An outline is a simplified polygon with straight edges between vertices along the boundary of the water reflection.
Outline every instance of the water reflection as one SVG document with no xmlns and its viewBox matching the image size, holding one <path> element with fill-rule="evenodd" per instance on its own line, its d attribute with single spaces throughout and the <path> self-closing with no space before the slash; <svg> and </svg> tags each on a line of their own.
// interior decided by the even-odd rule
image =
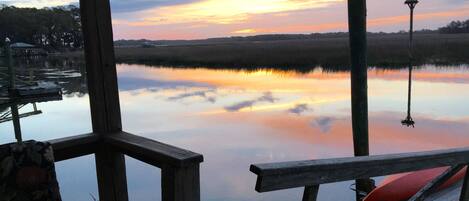
<svg viewBox="0 0 469 201">
<path fill-rule="evenodd" d="M 202 199 L 235 201 L 248 200 L 300 200 L 301 189 L 262 194 L 254 192 L 255 177 L 248 170 L 250 164 L 255 163 L 349 156 L 353 156 L 353 148 L 350 115 L 350 81 L 348 72 L 331 72 L 318 68 L 308 73 L 269 70 L 245 71 L 198 69 L 180 69 L 120 64 L 118 68 L 119 84 L 124 129 L 130 132 L 195 151 L 204 154 L 206 160 L 201 167 Z M 407 99 L 407 83 L 408 75 L 405 70 L 387 70 L 372 67 L 369 72 L 370 146 L 372 154 L 427 150 L 464 146 L 469 143 L 469 108 L 467 104 L 469 94 L 460 92 L 469 91 L 469 70 L 466 66 L 443 68 L 432 66 L 424 66 L 414 70 L 413 107 L 413 116 L 419 119 L 419 126 L 414 129 L 406 129 L 396 123 L 405 115 Z M 75 134 L 91 130 L 85 80 L 79 63 L 58 63 L 49 64 L 48 70 L 34 69 L 43 79 L 58 80 L 67 96 L 62 102 L 38 104 L 45 111 L 41 117 L 25 120 L 27 138 L 46 139 L 61 137 L 65 134 Z M 95 175 L 89 165 L 94 163 L 89 157 L 62 163 L 57 167 L 65 200 L 90 200 L 89 192 L 96 195 Z M 158 170 L 129 158 L 127 162 L 130 198 L 137 200 L 160 200 L 159 180 L 160 176 Z M 347 189 L 350 182 L 326 185 L 320 192 L 320 200 L 352 200 L 355 193 Z M 10 127 L 0 123 L 0 133 L 10 132 Z M 41 135 L 32 133 L 48 129 L 48 133 Z M 85 166 L 86 172 L 81 172 L 81 166 Z M 81 193 L 74 192 L 75 189 L 83 189 Z M 2 143 L 9 140 L 1 136 Z M 50 122 L 67 122 L 58 125 Z"/>
<path fill-rule="evenodd" d="M 290 200 L 300 196 L 300 190 L 272 193 L 260 195 L 254 192 L 254 177 L 246 170 L 251 163 L 349 156 L 353 155 L 350 108 L 349 72 L 328 72 L 318 69 L 308 73 L 286 72 L 272 70 L 244 71 L 193 69 L 154 68 L 136 65 L 120 65 L 118 70 L 120 79 L 125 80 L 130 78 L 165 83 L 177 83 L 171 87 L 167 85 L 155 86 L 143 86 L 130 91 L 121 91 L 124 125 L 127 130 L 205 154 L 206 161 L 202 166 L 202 195 L 204 200 Z M 404 70 L 385 70 L 377 68 L 370 69 L 369 74 L 371 150 L 373 154 L 428 150 L 463 146 L 467 145 L 469 138 L 465 132 L 469 127 L 469 108 L 464 106 L 469 94 L 459 93 L 469 88 L 469 70 L 465 67 L 442 68 L 431 66 L 425 66 L 414 70 L 414 117 L 419 119 L 419 127 L 411 130 L 403 128 L 397 123 L 406 112 L 408 73 Z M 320 195 L 322 200 L 351 200 L 353 193 L 348 190 L 347 183 L 327 185 Z M 208 97 L 217 101 L 207 101 Z"/>
</svg>

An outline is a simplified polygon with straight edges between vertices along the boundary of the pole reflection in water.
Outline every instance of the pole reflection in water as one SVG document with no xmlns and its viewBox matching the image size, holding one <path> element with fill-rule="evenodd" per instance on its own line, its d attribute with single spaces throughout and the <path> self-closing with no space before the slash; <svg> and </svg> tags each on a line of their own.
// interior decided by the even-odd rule
<svg viewBox="0 0 469 201">
<path fill-rule="evenodd" d="M 408 88 L 408 98 L 407 113 L 407 117 L 403 120 L 401 121 L 402 125 L 404 125 L 408 127 L 415 127 L 415 122 L 412 117 L 411 114 L 411 105 L 412 85 L 412 80 L 413 60 L 413 25 L 414 9 L 418 2 L 418 0 L 406 0 L 405 4 L 409 5 L 410 11 L 410 20 L 409 41 L 409 67 Z"/>
</svg>

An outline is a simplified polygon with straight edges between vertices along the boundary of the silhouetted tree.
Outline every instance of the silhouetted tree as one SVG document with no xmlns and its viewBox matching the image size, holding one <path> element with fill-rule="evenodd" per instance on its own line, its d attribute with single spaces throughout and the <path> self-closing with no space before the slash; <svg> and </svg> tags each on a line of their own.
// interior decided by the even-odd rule
<svg viewBox="0 0 469 201">
<path fill-rule="evenodd" d="M 77 48 L 82 47 L 83 41 L 81 33 L 80 14 L 79 9 L 75 6 L 60 7 L 39 9 L 33 8 L 19 8 L 12 6 L 0 6 L 0 33 L 0 43 L 3 43 L 3 38 L 8 37 L 14 42 L 25 42 L 51 49 L 72 48 Z"/>
<path fill-rule="evenodd" d="M 446 34 L 463 33 L 469 33 L 469 20 L 465 20 L 467 21 L 453 21 L 446 26 L 444 27 L 439 28 L 439 32 L 442 33 Z"/>
</svg>

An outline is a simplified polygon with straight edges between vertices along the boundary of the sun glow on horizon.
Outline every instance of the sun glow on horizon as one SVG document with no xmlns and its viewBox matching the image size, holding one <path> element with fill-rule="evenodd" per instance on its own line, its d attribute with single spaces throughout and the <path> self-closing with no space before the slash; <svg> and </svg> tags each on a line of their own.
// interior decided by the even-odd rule
<svg viewBox="0 0 469 201">
<path fill-rule="evenodd" d="M 343 2 L 345 0 L 252 0 L 248 1 L 232 0 L 205 0 L 203 1 L 198 1 L 193 3 L 160 7 L 143 11 L 139 14 L 140 19 L 132 21 L 118 21 L 121 23 L 127 23 L 128 25 L 139 26 L 162 25 L 168 24 L 187 23 L 193 22 L 217 24 L 233 24 L 242 22 L 248 20 L 251 15 L 286 12 L 300 10 L 326 7 L 334 4 Z"/>
<path fill-rule="evenodd" d="M 139 0 L 131 3 L 124 0 L 111 0 L 111 6 L 113 18 L 115 40 L 124 39 L 177 40 L 181 39 L 185 40 L 235 36 L 243 36 L 269 34 L 301 34 L 333 32 L 344 32 L 348 31 L 347 14 L 347 4 L 345 0 L 180 0 L 176 1 L 168 0 Z M 415 29 L 435 29 L 455 20 L 466 20 L 469 16 L 469 1 L 448 2 L 437 0 L 427 0 L 419 3 L 415 15 Z M 396 32 L 408 29 L 408 7 L 399 1 L 368 0 L 368 32 Z M 33 7 L 38 8 L 59 6 L 76 5 L 79 0 L 0 0 L 0 4 L 4 4 L 19 7 Z"/>
<path fill-rule="evenodd" d="M 78 0 L 49 0 L 45 1 L 41 0 L 4 0 L 2 1 L 0 0 L 0 4 L 12 5 L 16 7 L 21 7 L 21 8 L 25 7 L 29 7 L 40 8 L 49 7 L 66 6 L 74 4 L 78 4 Z"/>
</svg>

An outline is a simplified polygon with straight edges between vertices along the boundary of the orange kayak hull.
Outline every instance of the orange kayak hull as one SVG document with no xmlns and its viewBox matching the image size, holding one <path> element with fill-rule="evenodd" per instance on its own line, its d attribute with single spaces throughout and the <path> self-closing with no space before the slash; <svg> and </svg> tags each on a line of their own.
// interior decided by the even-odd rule
<svg viewBox="0 0 469 201">
<path fill-rule="evenodd" d="M 394 175 L 386 177 L 383 182 L 366 197 L 363 201 L 406 201 L 414 195 L 427 184 L 438 176 L 445 172 L 449 167 L 443 167 L 441 168 L 437 168 L 413 172 Z M 454 184 L 464 178 L 466 168 L 464 168 L 456 174 L 441 186 L 440 186 L 438 190 L 444 189 Z"/>
</svg>

